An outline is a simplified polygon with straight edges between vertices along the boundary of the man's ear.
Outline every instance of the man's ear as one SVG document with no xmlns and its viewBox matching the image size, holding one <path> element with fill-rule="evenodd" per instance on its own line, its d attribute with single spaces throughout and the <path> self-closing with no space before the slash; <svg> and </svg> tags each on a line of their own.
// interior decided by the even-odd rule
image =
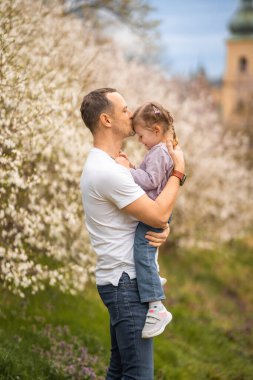
<svg viewBox="0 0 253 380">
<path fill-rule="evenodd" d="M 105 113 L 101 113 L 99 118 L 101 123 L 106 127 L 111 127 L 111 119 L 109 115 Z"/>
</svg>

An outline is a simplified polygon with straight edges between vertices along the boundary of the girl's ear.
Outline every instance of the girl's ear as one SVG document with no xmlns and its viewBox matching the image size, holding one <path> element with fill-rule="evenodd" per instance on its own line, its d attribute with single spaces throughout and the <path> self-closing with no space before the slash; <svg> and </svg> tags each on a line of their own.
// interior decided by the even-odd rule
<svg viewBox="0 0 253 380">
<path fill-rule="evenodd" d="M 105 113 L 101 113 L 99 118 L 101 123 L 106 127 L 111 127 L 111 120 L 109 115 Z"/>
<path fill-rule="evenodd" d="M 154 131 L 156 135 L 160 134 L 162 129 L 160 125 L 159 124 L 155 124 L 154 127 Z"/>
</svg>

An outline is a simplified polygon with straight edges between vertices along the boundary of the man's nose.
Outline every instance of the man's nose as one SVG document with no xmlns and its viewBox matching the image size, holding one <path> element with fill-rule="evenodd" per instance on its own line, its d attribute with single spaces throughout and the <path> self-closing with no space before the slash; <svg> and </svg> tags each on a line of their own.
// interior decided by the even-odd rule
<svg viewBox="0 0 253 380">
<path fill-rule="evenodd" d="M 131 119 L 133 115 L 133 113 L 129 110 L 128 110 L 128 114 Z"/>
</svg>

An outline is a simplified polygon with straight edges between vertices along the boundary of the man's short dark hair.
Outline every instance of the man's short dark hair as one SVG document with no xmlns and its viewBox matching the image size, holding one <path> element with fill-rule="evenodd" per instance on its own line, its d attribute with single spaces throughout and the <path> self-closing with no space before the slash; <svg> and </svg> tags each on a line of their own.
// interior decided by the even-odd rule
<svg viewBox="0 0 253 380">
<path fill-rule="evenodd" d="M 97 89 L 87 94 L 84 98 L 82 102 L 80 110 L 82 118 L 85 124 L 90 130 L 93 134 L 98 125 L 99 118 L 102 112 L 113 112 L 113 105 L 111 101 L 106 97 L 107 93 L 117 92 L 117 90 L 112 88 L 100 88 L 102 89 Z"/>
</svg>

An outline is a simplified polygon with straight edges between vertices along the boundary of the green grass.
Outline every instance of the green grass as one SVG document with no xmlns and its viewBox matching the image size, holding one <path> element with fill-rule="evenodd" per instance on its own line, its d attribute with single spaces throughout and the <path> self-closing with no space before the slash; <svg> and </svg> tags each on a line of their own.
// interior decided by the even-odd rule
<svg viewBox="0 0 253 380">
<path fill-rule="evenodd" d="M 160 255 L 161 274 L 167 277 L 166 293 L 167 297 L 166 306 L 173 312 L 173 320 L 162 335 L 155 339 L 155 380 L 249 380 L 253 379 L 253 267 L 253 250 L 243 242 L 235 242 L 213 251 L 196 249 L 186 250 L 167 247 Z M 89 374 L 78 377 L 78 366 L 81 349 L 87 346 L 89 354 L 85 354 L 85 366 L 94 370 L 96 379 L 104 379 L 104 373 L 109 357 L 109 334 L 107 313 L 99 298 L 94 285 L 90 284 L 83 294 L 77 296 L 62 294 L 59 290 L 51 288 L 22 300 L 5 289 L 0 289 L 0 380 L 65 380 L 92 379 Z M 66 368 L 71 365 L 70 360 L 74 361 L 75 375 L 67 375 Z"/>
</svg>

